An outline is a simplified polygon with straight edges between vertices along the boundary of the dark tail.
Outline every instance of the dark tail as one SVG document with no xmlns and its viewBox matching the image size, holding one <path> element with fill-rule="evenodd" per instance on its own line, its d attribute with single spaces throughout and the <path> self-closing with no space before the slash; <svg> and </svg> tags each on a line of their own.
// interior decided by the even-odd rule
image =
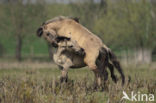
<svg viewBox="0 0 156 103">
<path fill-rule="evenodd" d="M 118 71 L 120 73 L 122 80 L 122 85 L 124 85 L 125 81 L 125 77 L 123 71 L 119 62 L 117 59 L 117 58 L 114 53 L 113 54 L 111 50 L 108 50 L 108 52 L 109 58 L 112 63 Z"/>
</svg>

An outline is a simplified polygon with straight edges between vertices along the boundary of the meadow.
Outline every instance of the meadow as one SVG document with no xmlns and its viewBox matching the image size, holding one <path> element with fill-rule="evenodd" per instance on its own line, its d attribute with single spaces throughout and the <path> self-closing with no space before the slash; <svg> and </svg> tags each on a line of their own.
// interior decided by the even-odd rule
<svg viewBox="0 0 156 103">
<path fill-rule="evenodd" d="M 0 103 L 132 103 L 136 103 L 133 101 L 125 100 L 121 101 L 124 91 L 130 96 L 132 91 L 136 93 L 145 94 L 155 94 L 155 101 L 150 103 L 156 103 L 156 34 L 156 4 L 153 0 L 147 1 L 149 0 L 118 0 L 114 2 L 116 0 L 68 0 L 73 2 L 65 3 L 66 0 L 52 0 L 54 2 L 48 3 L 45 1 L 51 1 L 49 0 L 0 0 L 0 21 L 1 19 L 0 28 Z M 59 79 L 60 71 L 56 65 L 50 62 L 51 54 L 50 50 L 55 51 L 43 38 L 38 38 L 36 35 L 36 31 L 43 22 L 54 17 L 61 16 L 76 17 L 80 18 L 80 24 L 81 24 L 100 37 L 103 41 L 119 58 L 122 62 L 126 61 L 125 63 L 129 64 L 133 53 L 135 58 L 139 58 L 135 52 L 141 50 L 142 59 L 139 63 L 132 59 L 135 63 L 131 65 L 123 66 L 124 71 L 126 78 L 126 83 L 122 88 L 120 77 L 117 71 L 114 72 L 118 77 L 119 81 L 117 84 L 113 83 L 109 74 L 109 79 L 104 87 L 104 91 L 96 90 L 94 88 L 94 75 L 87 67 L 81 69 L 69 70 L 69 80 L 67 84 L 60 84 Z M 149 50 L 150 64 L 144 64 L 144 60 L 146 59 L 145 50 Z M 139 103 L 145 103 L 145 101 L 140 101 Z M 27 4 L 23 2 L 28 1 Z M 36 1 L 33 3 L 30 1 Z M 122 61 L 122 55 L 124 57 Z M 98 1 L 100 2 L 93 2 Z"/>
<path fill-rule="evenodd" d="M 113 83 L 109 74 L 109 80 L 108 80 L 106 85 L 105 86 L 104 91 L 97 91 L 93 89 L 94 81 L 94 76 L 92 72 L 86 67 L 87 68 L 77 69 L 71 69 L 68 74 L 69 76 L 69 80 L 67 84 L 60 84 L 59 80 L 60 72 L 60 71 L 56 65 L 49 62 L 33 62 L 33 63 L 29 61 L 30 62 L 20 62 L 22 63 L 14 62 L 1 62 L 0 65 L 0 103 L 132 103 L 131 101 L 127 100 L 120 101 L 124 94 L 122 94 L 123 90 L 129 95 L 133 91 L 136 93 L 140 92 L 141 93 L 154 94 L 156 98 L 156 68 L 155 63 L 152 63 L 148 65 L 136 65 L 138 66 L 131 65 L 127 66 L 123 66 L 126 77 L 126 83 L 122 88 L 120 78 L 116 70 L 115 73 L 118 77 L 119 81 L 117 84 Z M 142 101 L 138 102 L 135 103 L 145 103 L 145 102 L 146 101 Z M 150 103 L 151 102 L 146 102 L 146 103 Z"/>
</svg>

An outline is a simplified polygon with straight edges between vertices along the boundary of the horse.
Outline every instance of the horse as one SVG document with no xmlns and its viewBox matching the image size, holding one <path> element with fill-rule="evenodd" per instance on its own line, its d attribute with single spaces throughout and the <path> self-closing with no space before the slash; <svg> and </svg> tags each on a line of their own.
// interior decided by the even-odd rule
<svg viewBox="0 0 156 103">
<path fill-rule="evenodd" d="M 104 44 L 100 38 L 91 32 L 86 28 L 74 19 L 72 18 L 61 16 L 60 16 L 53 19 L 47 21 L 42 24 L 37 31 L 37 34 L 39 37 L 42 36 L 48 41 L 51 42 L 53 41 L 52 38 L 61 37 L 61 36 L 69 38 L 72 40 L 75 40 L 80 47 L 83 48 L 83 49 L 85 53 L 84 61 L 87 66 L 94 72 L 97 83 L 97 85 L 101 86 L 101 77 L 103 76 L 101 72 L 96 63 L 97 60 L 100 54 L 105 53 L 105 49 L 107 51 L 107 55 L 101 55 L 103 59 L 102 63 L 104 64 L 106 56 L 108 56 L 113 65 L 115 66 L 120 73 L 122 79 L 122 83 L 123 85 L 125 81 L 125 77 L 122 69 L 119 62 L 113 52 Z M 103 64 L 103 69 L 105 69 L 105 67 Z"/>
<path fill-rule="evenodd" d="M 67 82 L 68 78 L 67 72 L 68 74 L 68 69 L 70 68 L 74 69 L 75 68 L 80 68 L 88 66 L 83 62 L 85 61 L 83 61 L 85 54 L 82 48 L 81 48 L 77 45 L 76 41 L 70 40 L 70 38 L 61 37 L 60 39 L 60 37 L 55 40 L 57 40 L 57 44 L 56 44 L 58 48 L 57 47 L 57 52 L 54 53 L 53 58 L 54 62 L 58 65 L 60 69 L 62 74 L 60 79 L 61 83 L 63 82 Z M 116 83 L 117 81 L 117 79 L 114 73 L 114 68 L 112 64 L 108 61 L 106 62 L 105 63 L 105 64 L 109 69 L 111 73 L 111 77 L 114 82 Z M 105 69 L 104 73 L 105 75 L 104 81 L 107 81 L 108 77 L 108 73 Z M 100 65 L 100 61 L 98 58 L 97 63 L 98 67 Z"/>
</svg>

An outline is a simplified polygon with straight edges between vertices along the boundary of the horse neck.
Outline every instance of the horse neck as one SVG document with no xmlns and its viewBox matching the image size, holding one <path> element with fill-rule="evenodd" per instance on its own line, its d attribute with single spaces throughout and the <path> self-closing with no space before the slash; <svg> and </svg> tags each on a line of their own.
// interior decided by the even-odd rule
<svg viewBox="0 0 156 103">
<path fill-rule="evenodd" d="M 62 26 L 60 21 L 57 21 L 53 22 L 47 25 L 51 28 L 51 29 L 56 30 L 56 31 L 62 27 Z"/>
</svg>

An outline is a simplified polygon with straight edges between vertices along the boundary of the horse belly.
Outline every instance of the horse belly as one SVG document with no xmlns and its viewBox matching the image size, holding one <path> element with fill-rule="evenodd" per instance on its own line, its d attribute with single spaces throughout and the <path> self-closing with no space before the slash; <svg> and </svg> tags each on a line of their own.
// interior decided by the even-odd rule
<svg viewBox="0 0 156 103">
<path fill-rule="evenodd" d="M 86 65 L 84 62 L 84 57 L 82 57 L 78 55 L 74 55 L 74 57 L 72 59 L 73 64 L 71 68 L 79 68 L 87 66 Z"/>
</svg>

